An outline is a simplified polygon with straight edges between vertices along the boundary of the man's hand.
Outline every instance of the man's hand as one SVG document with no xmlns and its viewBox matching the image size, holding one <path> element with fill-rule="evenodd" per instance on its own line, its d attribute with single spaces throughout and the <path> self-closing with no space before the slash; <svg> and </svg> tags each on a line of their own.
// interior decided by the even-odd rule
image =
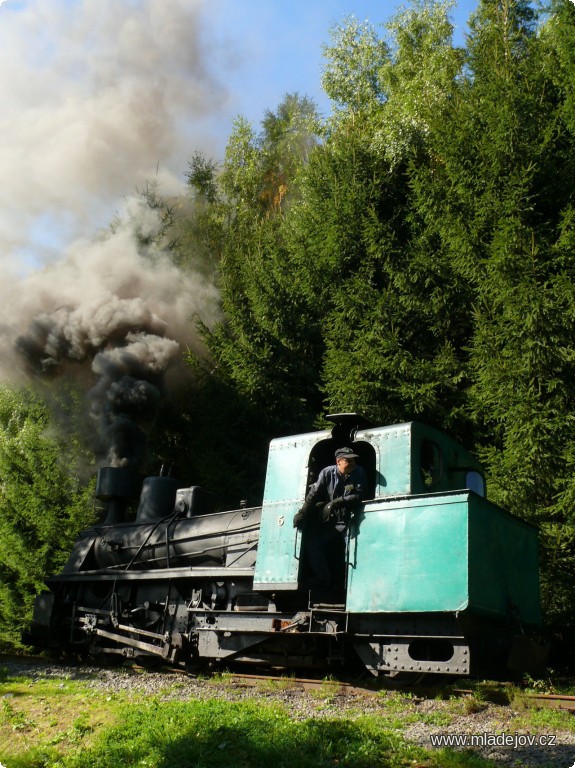
<svg viewBox="0 0 575 768">
<path fill-rule="evenodd" d="M 333 500 L 329 502 L 323 507 L 322 518 L 324 522 L 329 522 L 336 510 L 343 506 L 343 500 L 341 497 Z"/>
<path fill-rule="evenodd" d="M 293 527 L 298 529 L 301 530 L 303 526 L 303 522 L 305 518 L 305 513 L 301 510 L 299 510 L 295 515 L 293 519 Z"/>
</svg>

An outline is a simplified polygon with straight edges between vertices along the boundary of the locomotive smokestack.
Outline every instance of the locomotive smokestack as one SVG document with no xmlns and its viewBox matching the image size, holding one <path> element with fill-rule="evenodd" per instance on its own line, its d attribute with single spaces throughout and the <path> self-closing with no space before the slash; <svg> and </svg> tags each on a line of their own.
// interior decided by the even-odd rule
<svg viewBox="0 0 575 768">
<path fill-rule="evenodd" d="M 130 502 L 136 502 L 139 498 L 141 486 L 141 478 L 133 468 L 127 467 L 103 467 L 98 471 L 95 497 L 106 504 L 106 513 L 105 525 L 113 525 L 125 521 L 126 511 Z"/>
</svg>

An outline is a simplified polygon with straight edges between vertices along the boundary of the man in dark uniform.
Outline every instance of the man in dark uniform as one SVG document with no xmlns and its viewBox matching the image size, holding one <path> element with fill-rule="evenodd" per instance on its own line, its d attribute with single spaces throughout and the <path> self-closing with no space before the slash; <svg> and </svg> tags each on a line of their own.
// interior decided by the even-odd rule
<svg viewBox="0 0 575 768">
<path fill-rule="evenodd" d="M 360 507 L 366 496 L 367 478 L 365 470 L 356 464 L 357 455 L 349 447 L 339 448 L 335 453 L 336 464 L 322 469 L 317 480 L 311 487 L 301 508 L 294 517 L 293 525 L 299 529 L 306 528 L 306 546 L 307 556 L 313 575 L 313 582 L 322 587 L 342 587 L 345 576 L 344 570 L 347 529 L 353 513 Z"/>
</svg>

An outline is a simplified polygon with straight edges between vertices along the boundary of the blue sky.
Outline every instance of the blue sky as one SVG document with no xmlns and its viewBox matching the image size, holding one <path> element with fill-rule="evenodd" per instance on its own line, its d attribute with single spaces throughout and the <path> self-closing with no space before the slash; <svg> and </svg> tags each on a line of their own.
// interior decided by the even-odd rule
<svg viewBox="0 0 575 768">
<path fill-rule="evenodd" d="M 321 88 L 322 44 L 329 43 L 329 29 L 351 14 L 362 21 L 367 20 L 383 35 L 385 31 L 383 25 L 408 3 L 380 0 L 289 0 L 283 3 L 272 0 L 214 0 L 206 17 L 212 17 L 214 31 L 220 41 L 230 40 L 231 45 L 230 58 L 237 52 L 239 64 L 225 75 L 231 90 L 231 107 L 253 122 L 258 122 L 266 108 L 273 109 L 286 92 L 295 92 L 313 97 L 324 112 L 330 108 Z M 477 0 L 459 0 L 452 13 L 455 43 L 462 43 L 468 19 L 477 6 Z"/>
<path fill-rule="evenodd" d="M 149 179 L 157 178 L 166 195 L 182 189 L 190 158 L 197 149 L 220 160 L 235 117 L 240 113 L 257 126 L 267 109 L 274 110 L 288 91 L 312 97 L 324 116 L 330 107 L 321 89 L 322 45 L 329 42 L 329 28 L 351 15 L 370 22 L 384 35 L 383 25 L 405 4 L 380 0 L 116 0 L 0 0 L 0 207 L 0 267 L 13 272 L 55 261 L 78 237 L 87 238 L 108 225 L 130 195 L 144 187 Z M 463 42 L 464 29 L 477 0 L 459 0 L 453 11 L 456 43 Z"/>
</svg>

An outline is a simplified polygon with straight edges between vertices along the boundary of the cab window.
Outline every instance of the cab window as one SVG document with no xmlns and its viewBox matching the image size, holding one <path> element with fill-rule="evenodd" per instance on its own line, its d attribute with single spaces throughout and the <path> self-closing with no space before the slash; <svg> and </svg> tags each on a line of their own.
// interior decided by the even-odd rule
<svg viewBox="0 0 575 768">
<path fill-rule="evenodd" d="M 426 439 L 422 441 L 420 455 L 420 465 L 423 483 L 426 488 L 431 488 L 437 484 L 441 479 L 443 472 L 443 459 L 441 450 L 437 443 L 431 440 Z"/>
<path fill-rule="evenodd" d="M 480 496 L 485 497 L 485 482 L 483 476 L 478 472 L 474 470 L 469 470 L 466 475 L 466 488 L 474 492 Z"/>
</svg>

